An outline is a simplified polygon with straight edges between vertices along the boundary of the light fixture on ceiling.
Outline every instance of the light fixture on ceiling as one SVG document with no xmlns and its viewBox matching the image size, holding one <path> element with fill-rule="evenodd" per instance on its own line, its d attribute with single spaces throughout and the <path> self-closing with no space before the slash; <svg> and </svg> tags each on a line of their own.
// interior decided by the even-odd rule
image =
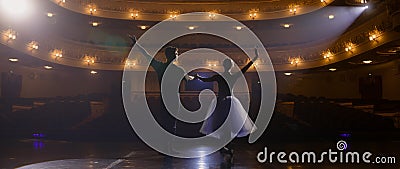
<svg viewBox="0 0 400 169">
<path fill-rule="evenodd" d="M 291 76 L 293 74 L 290 72 L 285 72 L 284 75 L 287 76 Z"/>
<path fill-rule="evenodd" d="M 284 28 L 290 28 L 292 24 L 289 24 L 288 23 L 280 25 Z"/>
<path fill-rule="evenodd" d="M 197 28 L 197 26 L 188 26 L 189 31 L 190 30 L 193 30 Z"/>
<path fill-rule="evenodd" d="M 370 64 L 374 61 L 370 60 L 366 60 L 362 61 L 364 64 Z"/>
<path fill-rule="evenodd" d="M 17 58 L 10 58 L 8 59 L 9 61 L 14 63 L 19 61 L 19 59 Z"/>
<path fill-rule="evenodd" d="M 53 69 L 53 67 L 48 65 L 46 65 L 45 64 L 44 69 L 48 70 Z"/>
<path fill-rule="evenodd" d="M 238 30 L 242 30 L 243 27 L 241 26 L 236 26 L 235 29 Z"/>
<path fill-rule="evenodd" d="M 335 18 L 336 17 L 332 14 L 327 17 L 331 20 Z"/>
<path fill-rule="evenodd" d="M 330 68 L 329 71 L 333 72 L 337 70 L 336 68 Z"/>
<path fill-rule="evenodd" d="M 149 26 L 143 25 L 139 25 L 138 27 L 143 30 L 147 29 Z"/>
<path fill-rule="evenodd" d="M 33 50 L 38 50 L 39 49 L 39 45 L 38 42 L 34 41 L 32 41 L 28 44 L 28 48 L 32 49 Z"/>
<path fill-rule="evenodd" d="M 89 73 L 92 74 L 97 74 L 98 72 L 93 70 Z"/>
<path fill-rule="evenodd" d="M 96 27 L 100 25 L 100 23 L 98 22 L 91 22 L 92 27 Z"/>
<path fill-rule="evenodd" d="M 47 17 L 51 18 L 55 15 L 52 13 L 48 12 L 47 15 Z"/>
</svg>

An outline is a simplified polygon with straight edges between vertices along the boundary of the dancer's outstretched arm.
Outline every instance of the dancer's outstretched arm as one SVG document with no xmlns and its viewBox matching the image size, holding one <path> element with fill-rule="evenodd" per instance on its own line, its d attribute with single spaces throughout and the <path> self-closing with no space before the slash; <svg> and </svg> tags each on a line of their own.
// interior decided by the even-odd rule
<svg viewBox="0 0 400 169">
<path fill-rule="evenodd" d="M 257 48 L 254 48 L 255 56 L 251 61 L 250 60 L 248 64 L 247 62 L 247 65 L 243 67 L 240 72 L 238 72 L 233 75 L 235 77 L 239 77 L 241 71 L 242 74 L 244 74 L 251 66 L 258 58 L 259 57 L 258 50 Z"/>
<path fill-rule="evenodd" d="M 138 41 L 137 40 L 135 36 L 129 35 L 128 35 L 131 40 L 132 40 L 134 46 L 136 44 L 136 45 L 139 49 L 140 51 L 145 57 L 149 62 L 151 62 L 155 61 L 151 55 L 149 54 L 148 53 L 139 43 L 135 43 Z"/>
<path fill-rule="evenodd" d="M 258 58 L 259 57 L 258 50 L 257 48 L 254 48 L 255 56 L 246 66 L 241 69 L 241 72 L 244 74 L 251 66 Z"/>
</svg>

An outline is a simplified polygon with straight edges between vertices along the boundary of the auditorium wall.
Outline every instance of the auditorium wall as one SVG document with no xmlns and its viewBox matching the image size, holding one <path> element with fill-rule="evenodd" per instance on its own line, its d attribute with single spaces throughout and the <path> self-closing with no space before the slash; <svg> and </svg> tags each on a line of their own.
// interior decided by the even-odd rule
<svg viewBox="0 0 400 169">
<path fill-rule="evenodd" d="M 396 100 L 400 100 L 400 73 L 399 69 L 400 61 L 393 61 L 388 63 L 373 65 L 360 66 L 354 69 L 340 70 L 340 67 L 336 72 L 308 70 L 306 71 L 296 72 L 291 76 L 286 76 L 281 72 L 276 72 L 278 93 L 289 93 L 298 95 L 333 98 L 361 98 L 359 90 L 359 78 L 370 76 L 382 76 L 382 95 L 384 99 Z M 35 67 L 17 66 L 18 63 L 6 63 L 2 62 L 0 65 L 0 72 L 8 72 L 11 70 L 16 74 L 22 75 L 22 82 L 21 97 L 26 98 L 45 97 L 68 96 L 72 96 L 96 93 L 103 93 L 107 94 L 120 92 L 122 73 L 121 71 L 98 71 L 98 74 L 90 74 L 90 69 L 66 68 L 58 69 L 56 65 L 54 70 L 46 70 L 42 67 Z M 154 73 L 150 73 L 150 82 L 146 88 L 149 91 L 158 91 L 158 84 L 153 80 L 157 79 Z M 249 86 L 256 82 L 255 78 L 253 73 L 245 74 L 250 83 Z M 137 86 L 138 81 L 133 80 L 131 84 Z M 131 90 L 136 91 L 140 89 L 132 87 Z"/>
</svg>

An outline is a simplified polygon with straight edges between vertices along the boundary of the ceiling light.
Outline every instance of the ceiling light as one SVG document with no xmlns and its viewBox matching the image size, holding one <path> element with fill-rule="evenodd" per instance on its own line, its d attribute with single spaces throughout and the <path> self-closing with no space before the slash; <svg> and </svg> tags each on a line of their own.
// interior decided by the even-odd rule
<svg viewBox="0 0 400 169">
<path fill-rule="evenodd" d="M 335 16 L 333 15 L 329 15 L 328 18 L 330 19 L 334 19 Z"/>
<path fill-rule="evenodd" d="M 17 62 L 20 61 L 16 58 L 9 58 L 9 61 L 12 62 Z"/>
<path fill-rule="evenodd" d="M 93 74 L 97 74 L 98 72 L 93 70 L 89 73 Z"/>
<path fill-rule="evenodd" d="M 55 15 L 52 13 L 47 13 L 47 16 L 51 18 L 52 17 Z"/>
<path fill-rule="evenodd" d="M 365 64 L 369 64 L 373 62 L 372 60 L 364 60 L 363 63 Z"/>
<path fill-rule="evenodd" d="M 100 24 L 97 22 L 93 22 L 90 24 L 94 27 L 96 27 Z"/>
<path fill-rule="evenodd" d="M 285 72 L 284 75 L 289 76 L 291 76 L 293 74 L 289 72 Z"/>
<path fill-rule="evenodd" d="M 54 67 L 46 65 L 43 67 L 48 70 L 52 69 Z"/>
<path fill-rule="evenodd" d="M 336 68 L 331 68 L 328 70 L 333 72 L 337 70 Z"/>
<path fill-rule="evenodd" d="M 189 30 L 193 30 L 197 27 L 193 26 L 189 26 L 188 28 Z"/>
<path fill-rule="evenodd" d="M 291 25 L 289 24 L 283 24 L 282 26 L 285 28 L 290 28 Z"/>
<path fill-rule="evenodd" d="M 144 30 L 148 28 L 148 26 L 143 25 L 139 25 L 141 26 L 137 26 L 141 29 Z"/>
<path fill-rule="evenodd" d="M 235 29 L 237 30 L 241 30 L 243 28 L 240 26 L 236 26 Z"/>
</svg>

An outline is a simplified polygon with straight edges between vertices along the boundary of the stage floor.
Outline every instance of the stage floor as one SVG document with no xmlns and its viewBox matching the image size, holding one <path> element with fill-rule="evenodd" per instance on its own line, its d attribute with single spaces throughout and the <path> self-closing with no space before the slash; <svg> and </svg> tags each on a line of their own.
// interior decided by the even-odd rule
<svg viewBox="0 0 400 169">
<path fill-rule="evenodd" d="M 72 168 L 87 169 L 96 168 L 107 168 L 164 169 L 170 168 L 179 169 L 215 169 L 224 168 L 222 156 L 217 152 L 210 155 L 199 158 L 187 159 L 166 157 L 158 153 L 139 141 L 107 142 L 81 141 L 59 141 L 40 139 L 24 139 L 20 140 L 8 141 L 2 140 L 0 147 L 0 168 L 20 168 L 24 169 L 31 168 L 49 169 Z M 388 168 L 386 169 L 400 168 L 400 160 L 399 156 L 400 148 L 400 141 L 386 141 L 378 142 L 372 141 L 352 142 L 348 146 L 353 150 L 367 150 L 379 154 L 396 156 L 397 164 L 333 164 L 329 163 L 317 164 L 281 164 L 276 161 L 272 163 L 261 163 L 257 161 L 257 154 L 268 145 L 268 150 L 283 151 L 314 151 L 319 152 L 323 150 L 336 149 L 336 140 L 327 141 L 323 140 L 297 142 L 284 142 L 258 143 L 250 145 L 243 140 L 239 140 L 233 143 L 235 147 L 234 160 L 234 165 L 230 168 L 239 169 L 255 169 L 259 168 L 286 169 L 320 168 L 324 169 L 343 168 Z"/>
</svg>

